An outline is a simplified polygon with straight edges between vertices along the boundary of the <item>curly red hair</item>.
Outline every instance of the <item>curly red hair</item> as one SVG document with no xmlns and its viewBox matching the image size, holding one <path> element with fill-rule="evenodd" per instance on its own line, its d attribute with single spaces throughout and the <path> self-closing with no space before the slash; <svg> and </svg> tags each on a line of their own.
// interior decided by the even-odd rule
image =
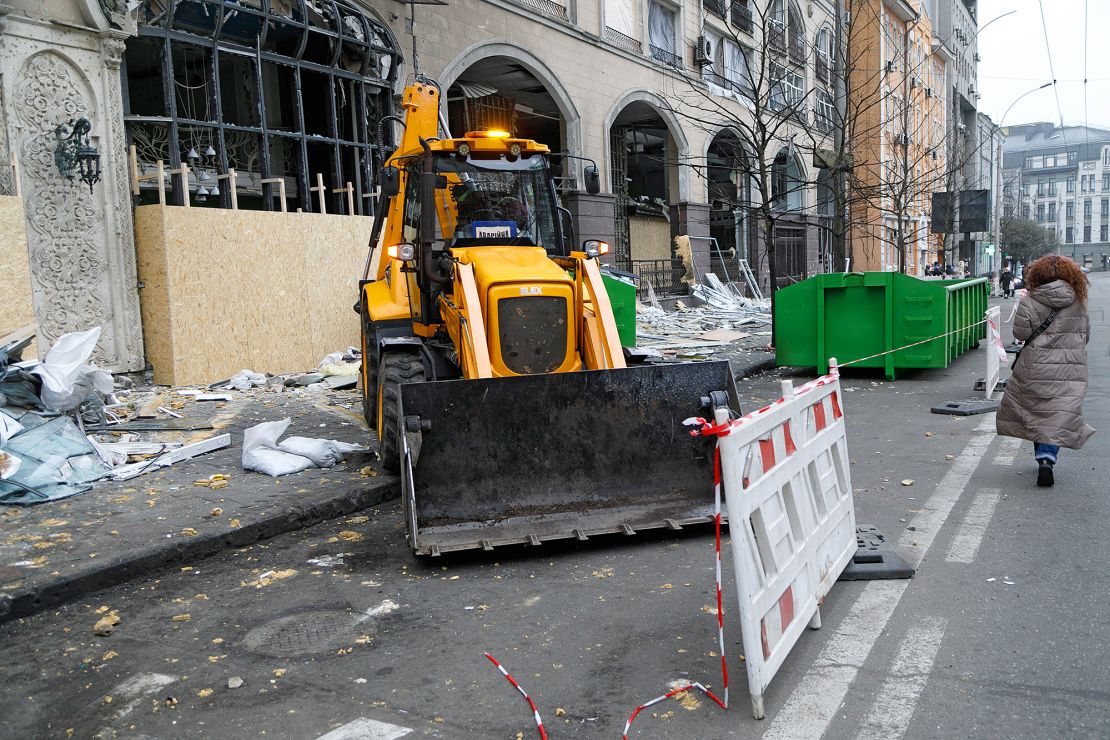
<svg viewBox="0 0 1110 740">
<path fill-rule="evenodd" d="M 1068 283 L 1074 291 L 1078 301 L 1086 301 L 1088 292 L 1088 279 L 1075 261 L 1065 257 L 1054 255 L 1048 255 L 1037 259 L 1025 268 L 1023 274 L 1026 286 L 1030 290 L 1059 279 Z"/>
</svg>

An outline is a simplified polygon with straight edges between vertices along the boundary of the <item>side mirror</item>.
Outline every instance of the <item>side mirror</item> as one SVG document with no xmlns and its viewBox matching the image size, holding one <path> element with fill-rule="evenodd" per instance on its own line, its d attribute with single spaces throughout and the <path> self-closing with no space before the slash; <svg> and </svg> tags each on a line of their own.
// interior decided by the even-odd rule
<svg viewBox="0 0 1110 740">
<path fill-rule="evenodd" d="M 600 174 L 598 168 L 594 165 L 588 165 L 584 170 L 585 189 L 588 194 L 595 195 L 600 192 Z"/>
<path fill-rule="evenodd" d="M 381 189 L 381 195 L 386 198 L 390 198 L 399 194 L 400 190 L 400 174 L 399 169 L 393 166 L 382 167 L 379 178 Z"/>
</svg>

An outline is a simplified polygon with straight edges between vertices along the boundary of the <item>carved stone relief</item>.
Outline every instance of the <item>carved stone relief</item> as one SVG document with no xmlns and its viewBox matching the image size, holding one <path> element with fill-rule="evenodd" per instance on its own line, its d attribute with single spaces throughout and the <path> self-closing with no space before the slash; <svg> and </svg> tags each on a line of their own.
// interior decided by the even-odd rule
<svg viewBox="0 0 1110 740">
<path fill-rule="evenodd" d="M 21 128 L 20 151 L 32 275 L 41 345 L 50 345 L 60 334 L 113 322 L 103 207 L 95 192 L 59 177 L 54 164 L 55 127 L 76 117 L 96 118 L 94 95 L 77 69 L 64 57 L 50 50 L 32 54 L 24 63 L 15 84 L 12 105 Z M 93 357 L 103 365 L 119 366 L 123 358 L 116 344 L 116 332 L 106 326 Z"/>
</svg>

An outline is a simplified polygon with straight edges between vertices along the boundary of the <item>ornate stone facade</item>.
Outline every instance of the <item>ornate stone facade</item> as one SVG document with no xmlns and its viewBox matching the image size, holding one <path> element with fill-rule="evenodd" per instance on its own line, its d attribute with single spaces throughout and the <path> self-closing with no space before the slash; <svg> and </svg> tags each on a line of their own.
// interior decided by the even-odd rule
<svg viewBox="0 0 1110 740">
<path fill-rule="evenodd" d="M 73 23 L 63 27 L 13 11 L 5 16 L 0 45 L 0 58 L 7 73 L 0 81 L 0 122 L 6 121 L 3 133 L 11 149 L 18 153 L 21 167 L 32 283 L 40 349 L 45 350 L 59 335 L 100 325 L 104 328 L 93 359 L 99 364 L 114 371 L 139 370 L 144 364 L 125 138 L 123 127 L 119 69 L 126 33 L 111 27 L 97 4 L 74 0 L 73 15 L 85 21 L 85 29 Z M 92 141 L 101 154 L 104 179 L 93 188 L 62 178 L 54 162 L 55 127 L 82 116 L 92 121 Z"/>
</svg>

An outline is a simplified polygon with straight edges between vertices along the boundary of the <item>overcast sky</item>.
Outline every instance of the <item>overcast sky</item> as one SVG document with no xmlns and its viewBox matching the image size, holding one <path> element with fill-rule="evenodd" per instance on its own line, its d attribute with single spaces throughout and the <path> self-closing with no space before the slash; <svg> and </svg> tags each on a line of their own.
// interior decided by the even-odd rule
<svg viewBox="0 0 1110 740">
<path fill-rule="evenodd" d="M 978 7 L 980 61 L 978 71 L 981 96 L 978 109 L 989 115 L 996 124 L 1009 125 L 1039 121 L 1074 124 L 1084 123 L 1110 129 L 1110 41 L 1105 32 L 1110 26 L 1110 0 L 979 0 Z M 1006 112 L 1018 97 L 1055 77 L 1057 85 L 1027 95 Z M 1086 113 L 1084 109 L 1084 85 L 1086 67 Z M 994 19 L 1010 11 L 1015 13 L 990 23 Z M 1044 4 L 1044 27 L 1040 8 Z"/>
</svg>

